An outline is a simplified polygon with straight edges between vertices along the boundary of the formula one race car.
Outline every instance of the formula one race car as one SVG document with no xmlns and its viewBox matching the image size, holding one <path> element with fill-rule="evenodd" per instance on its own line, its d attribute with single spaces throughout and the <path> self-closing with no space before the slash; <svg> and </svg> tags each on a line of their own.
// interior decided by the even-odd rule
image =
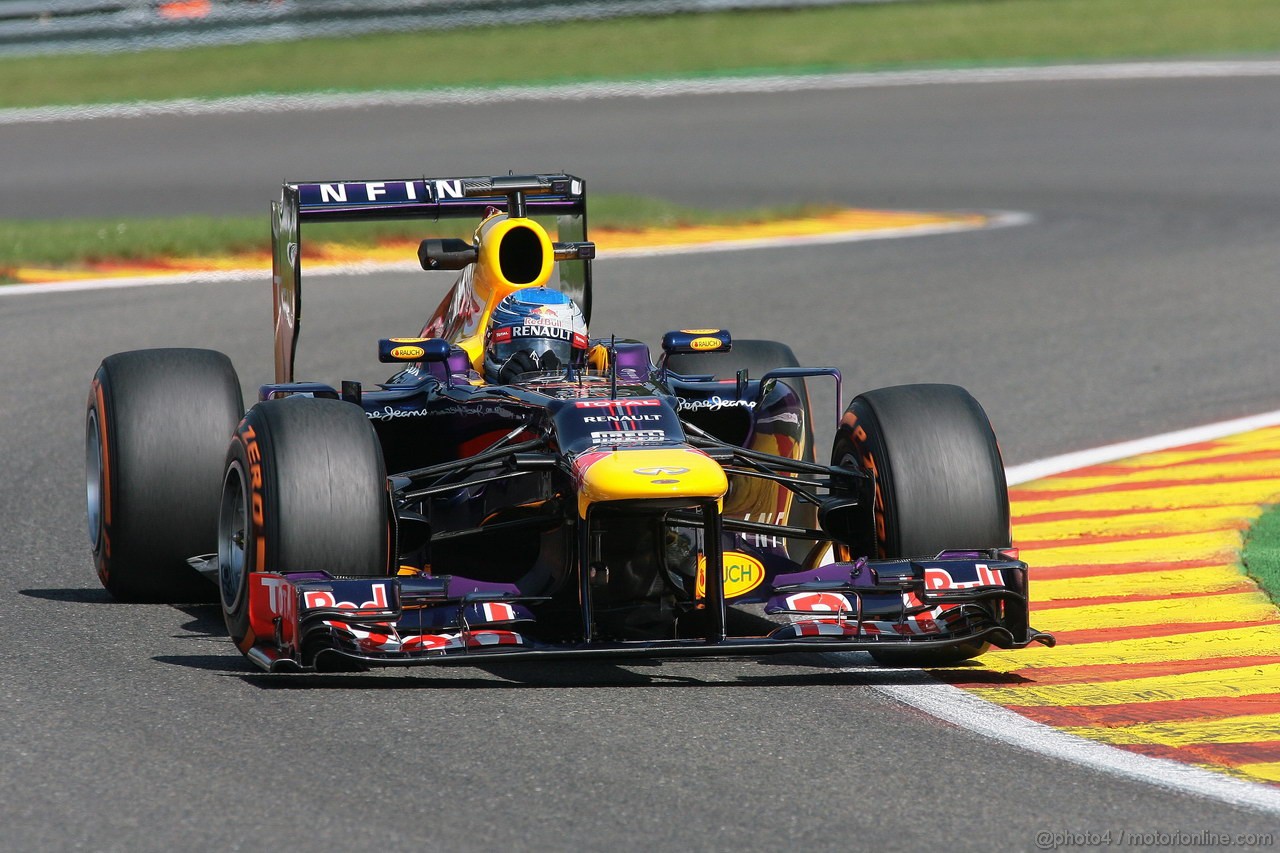
<svg viewBox="0 0 1280 853">
<path fill-rule="evenodd" d="M 734 339 L 722 328 L 668 332 L 656 356 L 642 341 L 588 335 L 594 247 L 586 238 L 586 195 L 580 178 L 555 175 L 286 184 L 272 212 L 276 376 L 245 413 L 238 379 L 226 355 L 196 349 L 140 350 L 106 357 L 93 379 L 87 413 L 88 526 L 98 575 L 119 600 L 219 600 L 231 638 L 248 659 L 267 671 L 330 670 L 382 665 L 475 663 L 495 657 L 662 657 L 865 650 L 882 661 L 938 665 L 1054 639 L 1028 625 L 1027 568 L 1011 545 L 1007 488 L 995 437 L 980 405 L 959 386 L 915 385 L 884 388 L 855 396 L 837 425 L 830 465 L 815 462 L 807 379 L 841 387 L 836 369 L 800 367 L 787 345 Z M 461 273 L 418 336 L 379 341 L 379 358 L 399 371 L 375 388 L 294 381 L 294 357 L 300 321 L 302 222 L 457 217 L 479 220 L 473 240 L 425 239 L 418 250 L 422 268 Z"/>
</svg>

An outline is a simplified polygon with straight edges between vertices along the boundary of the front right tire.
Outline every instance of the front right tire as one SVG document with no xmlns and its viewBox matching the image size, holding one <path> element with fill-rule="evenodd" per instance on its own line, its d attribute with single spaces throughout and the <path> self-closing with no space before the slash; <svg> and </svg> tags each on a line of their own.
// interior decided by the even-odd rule
<svg viewBox="0 0 1280 853">
<path fill-rule="evenodd" d="M 362 408 L 347 402 L 314 398 L 290 397 L 258 403 L 240 422 L 227 453 L 218 525 L 218 587 L 224 619 L 233 642 L 245 653 L 254 643 L 248 609 L 250 573 L 263 571 L 324 572 L 341 577 L 375 577 L 388 575 L 390 543 L 386 506 L 384 463 L 379 442 Z"/>
</svg>

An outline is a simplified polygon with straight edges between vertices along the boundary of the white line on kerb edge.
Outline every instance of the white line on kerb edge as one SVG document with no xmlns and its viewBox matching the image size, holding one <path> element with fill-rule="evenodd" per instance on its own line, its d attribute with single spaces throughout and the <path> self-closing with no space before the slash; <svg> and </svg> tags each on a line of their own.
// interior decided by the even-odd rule
<svg viewBox="0 0 1280 853">
<path fill-rule="evenodd" d="M 985 211 L 986 221 L 979 224 L 964 222 L 946 222 L 861 231 L 849 231 L 802 236 L 714 241 L 707 243 L 598 251 L 597 260 L 624 259 L 751 250 L 755 249 L 855 242 L 950 234 L 966 231 L 1006 228 L 1029 224 L 1035 220 L 1031 214 L 1017 211 Z M 255 270 L 192 272 L 170 275 L 78 280 L 0 286 L 0 297 L 148 286 L 226 282 L 270 279 L 270 268 Z M 360 262 L 306 268 L 308 278 L 325 275 L 358 275 L 395 272 L 421 272 L 420 264 L 410 261 Z"/>
<path fill-rule="evenodd" d="M 802 75 L 779 75 L 606 82 L 540 86 L 502 86 L 490 88 L 456 88 L 415 91 L 381 91 L 358 93 L 324 93 L 293 95 L 254 95 L 223 98 L 0 109 L 0 125 L 145 117 L 269 113 L 379 107 L 423 107 L 453 105 L 488 105 L 517 102 L 594 100 L 629 97 L 649 98 L 697 95 L 758 94 L 912 86 L 1002 83 L 1061 82 L 1280 76 L 1280 60 L 1241 60 L 1237 61 L 1169 61 L 842 73 Z"/>
<path fill-rule="evenodd" d="M 1016 485 L 1056 474 L 1136 456 L 1218 439 L 1280 424 L 1280 410 L 1206 425 L 1052 457 L 1037 461 L 1008 467 L 1005 472 L 1009 485 Z"/>
<path fill-rule="evenodd" d="M 903 684 L 870 686 L 896 700 L 981 735 L 1023 749 L 1164 788 L 1270 814 L 1280 815 L 1280 789 L 1175 761 L 1144 756 L 1052 728 L 941 681 L 920 685 L 921 672 L 903 672 Z M 1280 424 L 1280 410 L 1058 456 L 1006 469 L 1010 486 L 1056 474 L 1134 456 L 1221 438 Z M 852 667 L 845 670 L 852 673 L 870 672 L 872 668 Z M 891 673 L 881 670 L 875 676 L 878 682 Z"/>
<path fill-rule="evenodd" d="M 1280 816 L 1280 789 L 1207 770 L 1173 760 L 1148 757 L 1063 732 L 981 699 L 956 687 L 938 682 L 934 684 L 870 685 L 891 698 L 986 737 L 1026 750 L 1174 791 L 1216 800 L 1229 805 Z M 887 673 L 880 672 L 874 678 L 881 681 Z"/>
</svg>

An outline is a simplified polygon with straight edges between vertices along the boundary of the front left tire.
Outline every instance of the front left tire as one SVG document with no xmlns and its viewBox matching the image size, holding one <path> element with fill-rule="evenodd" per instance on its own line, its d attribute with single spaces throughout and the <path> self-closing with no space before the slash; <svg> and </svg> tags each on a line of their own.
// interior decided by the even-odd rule
<svg viewBox="0 0 1280 853">
<path fill-rule="evenodd" d="M 847 409 L 833 446 L 832 464 L 863 469 L 874 477 L 874 555 L 884 559 L 931 558 L 946 550 L 989 550 L 1011 546 L 1010 508 L 1004 469 L 996 437 L 981 405 L 964 389 L 954 385 L 920 384 L 877 389 L 857 396 Z M 946 649 L 872 650 L 872 657 L 881 664 L 899 666 L 949 666 L 978 657 L 988 649 L 988 643 L 976 640 Z"/>
</svg>

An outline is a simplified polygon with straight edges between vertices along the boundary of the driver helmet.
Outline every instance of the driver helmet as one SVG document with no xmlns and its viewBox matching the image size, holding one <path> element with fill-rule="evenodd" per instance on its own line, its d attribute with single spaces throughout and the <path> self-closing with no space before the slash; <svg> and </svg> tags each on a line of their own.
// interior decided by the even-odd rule
<svg viewBox="0 0 1280 853">
<path fill-rule="evenodd" d="M 515 291 L 501 300 L 491 313 L 485 339 L 484 372 L 488 381 L 509 381 L 520 373 L 538 370 L 552 370 L 570 365 L 581 366 L 588 346 L 588 333 L 585 319 L 580 309 L 565 293 L 547 287 L 534 287 Z"/>
</svg>

